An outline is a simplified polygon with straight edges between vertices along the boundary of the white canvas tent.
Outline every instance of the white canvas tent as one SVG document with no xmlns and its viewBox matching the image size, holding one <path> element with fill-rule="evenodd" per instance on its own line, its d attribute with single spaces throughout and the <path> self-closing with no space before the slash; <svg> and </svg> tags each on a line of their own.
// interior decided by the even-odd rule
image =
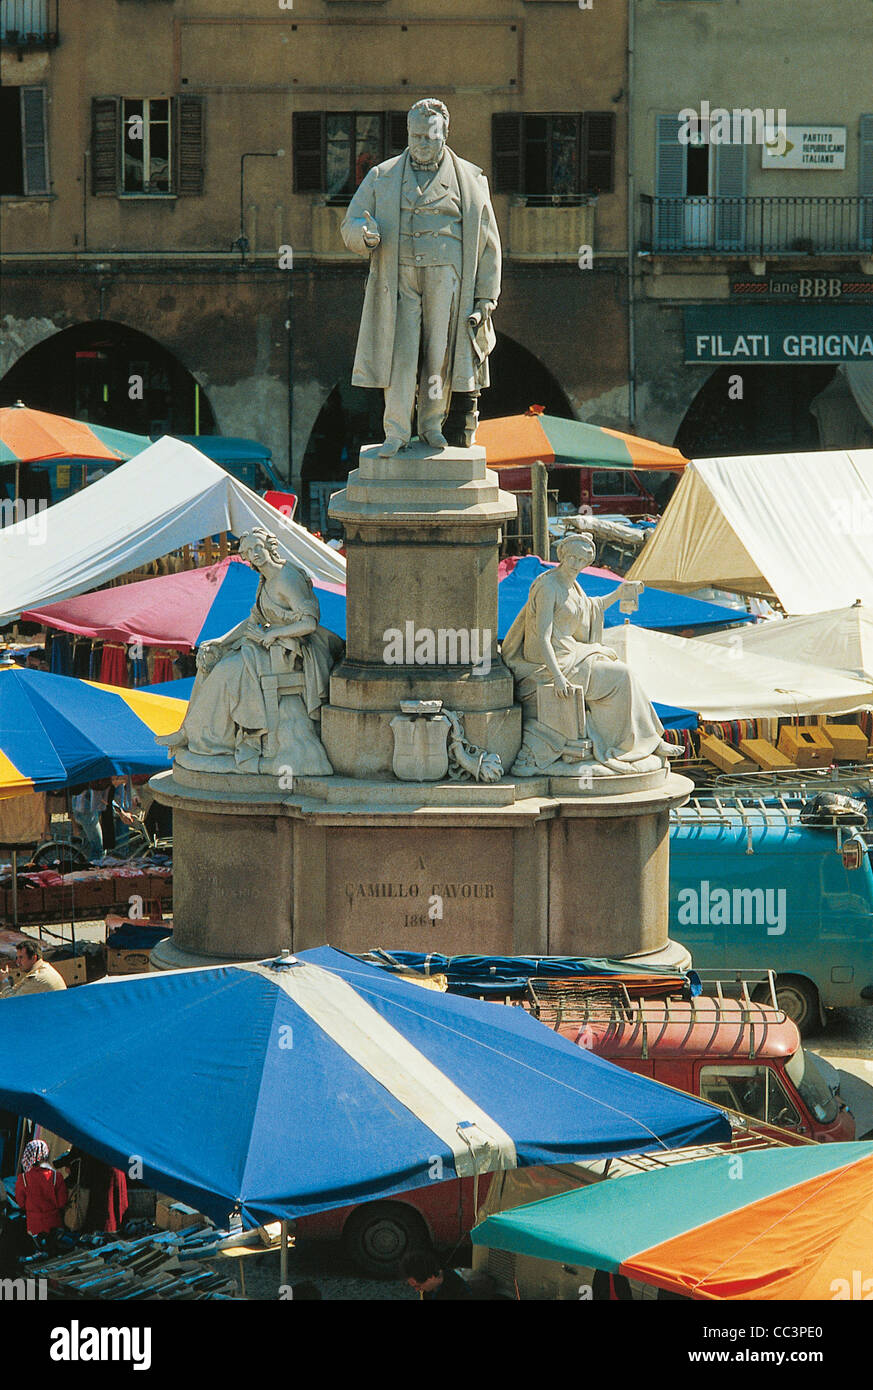
<svg viewBox="0 0 873 1390">
<path fill-rule="evenodd" d="M 603 642 L 634 670 L 650 700 L 693 710 L 703 719 L 759 718 L 828 713 L 845 713 L 873 704 L 873 682 L 858 680 L 843 673 L 747 652 L 743 632 L 735 633 L 735 645 L 717 646 L 702 638 L 688 639 L 626 624 L 604 630 Z"/>
<path fill-rule="evenodd" d="M 60 503 L 0 531 L 0 626 L 18 617 L 23 610 L 80 595 L 184 545 L 228 530 L 238 536 L 255 526 L 263 526 L 277 536 L 282 553 L 300 565 L 316 581 L 345 583 L 345 561 L 337 552 L 281 513 L 190 445 L 166 436 L 102 479 Z"/>
<path fill-rule="evenodd" d="M 788 619 L 774 619 L 747 626 L 742 631 L 741 647 L 752 654 L 805 663 L 811 666 L 823 666 L 873 682 L 873 608 L 854 605 L 838 610 L 799 616 Z M 730 644 L 730 639 L 736 647 L 736 630 L 732 632 L 713 633 L 700 640 L 723 647 Z"/>
<path fill-rule="evenodd" d="M 689 592 L 707 585 L 777 600 L 791 614 L 816 613 L 849 605 L 858 600 L 873 606 L 873 449 L 703 459 L 689 464 L 657 528 L 627 575 L 673 591 Z"/>
</svg>

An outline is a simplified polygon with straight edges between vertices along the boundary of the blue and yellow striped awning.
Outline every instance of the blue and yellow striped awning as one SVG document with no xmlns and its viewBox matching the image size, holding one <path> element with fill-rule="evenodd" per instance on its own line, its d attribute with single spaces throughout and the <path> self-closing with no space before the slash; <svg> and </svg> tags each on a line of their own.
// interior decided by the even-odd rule
<svg viewBox="0 0 873 1390">
<path fill-rule="evenodd" d="M 34 670 L 11 667 L 0 669 L 0 797 L 23 792 L 57 790 L 120 774 L 142 774 L 166 770 L 169 761 L 167 750 L 155 742 L 155 735 L 172 732 L 181 726 L 187 707 L 186 701 L 137 690 L 122 689 Z"/>
</svg>

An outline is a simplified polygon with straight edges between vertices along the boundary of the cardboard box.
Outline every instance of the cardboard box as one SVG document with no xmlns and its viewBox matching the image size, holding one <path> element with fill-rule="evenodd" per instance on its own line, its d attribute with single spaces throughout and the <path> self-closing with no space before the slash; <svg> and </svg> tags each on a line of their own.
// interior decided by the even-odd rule
<svg viewBox="0 0 873 1390">
<path fill-rule="evenodd" d="M 52 960 L 48 961 L 61 975 L 68 987 L 86 983 L 87 979 L 87 968 L 85 956 L 76 956 L 71 958 Z"/>
<path fill-rule="evenodd" d="M 739 771 L 754 770 L 755 764 L 725 741 L 713 735 L 704 735 L 700 741 L 700 754 L 715 766 L 721 770 L 729 773 Z"/>
<path fill-rule="evenodd" d="M 800 726 L 784 725 L 779 736 L 778 749 L 798 767 L 828 766 L 833 761 L 834 749 L 824 729 L 820 726 Z"/>
<path fill-rule="evenodd" d="M 856 724 L 825 723 L 822 727 L 833 747 L 835 759 L 839 761 L 864 762 L 868 761 L 868 749 L 866 735 Z"/>
<path fill-rule="evenodd" d="M 155 1207 L 155 1224 L 159 1229 L 171 1231 L 178 1231 L 193 1227 L 201 1227 L 207 1225 L 207 1219 L 201 1214 L 189 1207 L 170 1198 L 162 1197 L 157 1200 Z"/>
<path fill-rule="evenodd" d="M 766 771 L 775 771 L 786 768 L 791 768 L 795 765 L 769 741 L 763 738 L 741 739 L 740 746 L 740 751 L 748 757 L 762 769 Z"/>
<path fill-rule="evenodd" d="M 150 949 L 131 949 L 115 948 L 107 946 L 107 974 L 112 975 L 128 975 L 148 972 L 150 968 Z"/>
</svg>

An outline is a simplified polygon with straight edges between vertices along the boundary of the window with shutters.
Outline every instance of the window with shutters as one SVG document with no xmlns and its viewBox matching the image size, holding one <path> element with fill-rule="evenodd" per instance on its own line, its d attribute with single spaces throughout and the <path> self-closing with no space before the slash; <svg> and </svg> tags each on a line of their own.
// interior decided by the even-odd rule
<svg viewBox="0 0 873 1390">
<path fill-rule="evenodd" d="M 46 93 L 45 88 L 30 86 L 0 88 L 0 196 L 45 196 L 50 192 L 48 165 L 46 108 Z"/>
<path fill-rule="evenodd" d="M 185 95 L 174 98 L 145 98 L 99 97 L 92 100 L 91 179 L 92 193 L 132 197 L 162 197 L 203 193 L 203 159 L 204 129 L 202 97 Z"/>
<path fill-rule="evenodd" d="M 145 99 L 124 99 L 122 105 L 122 193 L 168 195 L 171 191 L 171 154 L 170 99 Z"/>
<path fill-rule="evenodd" d="M 332 203 L 348 202 L 367 173 L 374 165 L 405 150 L 407 142 L 406 112 L 296 112 L 293 119 L 294 171 L 294 193 L 324 193 Z"/>
<path fill-rule="evenodd" d="M 614 187 L 614 159 L 615 115 L 611 112 L 577 113 L 495 113 L 492 118 L 493 183 L 495 193 L 519 194 L 531 200 L 570 201 L 580 196 L 612 192 Z"/>
</svg>

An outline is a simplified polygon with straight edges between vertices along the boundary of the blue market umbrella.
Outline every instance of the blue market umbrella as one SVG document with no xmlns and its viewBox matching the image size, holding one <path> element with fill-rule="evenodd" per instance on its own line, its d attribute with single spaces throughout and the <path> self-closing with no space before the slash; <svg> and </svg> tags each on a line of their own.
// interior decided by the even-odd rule
<svg viewBox="0 0 873 1390">
<path fill-rule="evenodd" d="M 273 961 L 156 974 L 8 1001 L 0 1010 L 0 1105 L 31 1117 L 114 1165 L 127 1167 L 131 1154 L 141 1158 L 144 1178 L 223 1223 L 235 1208 L 247 1225 L 296 1217 L 424 1186 L 438 1173 L 446 1179 L 485 1171 L 724 1141 L 731 1132 L 723 1112 L 607 1063 L 540 1024 L 520 1009 L 427 991 L 326 947 Z"/>
<path fill-rule="evenodd" d="M 144 691 L 109 687 L 43 671 L 11 667 L 0 670 L 0 795 L 20 792 L 54 790 L 82 784 L 118 774 L 166 771 L 168 764 L 168 750 L 155 742 L 155 735 L 174 732 L 184 716 L 185 706 L 176 700 Z"/>
</svg>

